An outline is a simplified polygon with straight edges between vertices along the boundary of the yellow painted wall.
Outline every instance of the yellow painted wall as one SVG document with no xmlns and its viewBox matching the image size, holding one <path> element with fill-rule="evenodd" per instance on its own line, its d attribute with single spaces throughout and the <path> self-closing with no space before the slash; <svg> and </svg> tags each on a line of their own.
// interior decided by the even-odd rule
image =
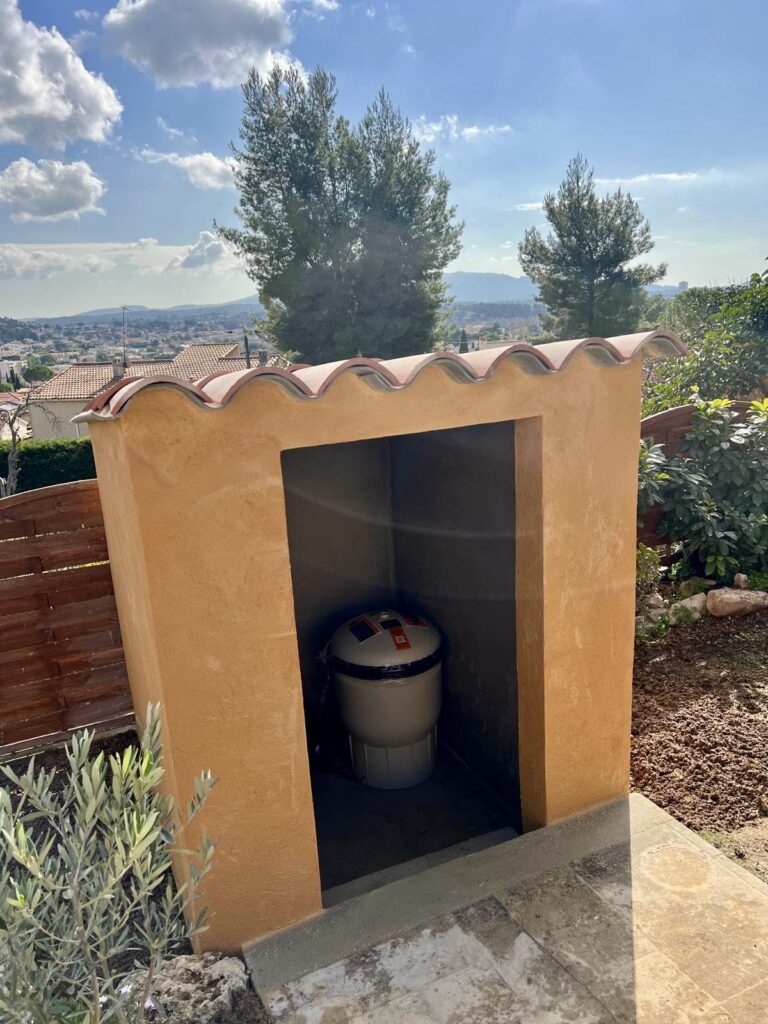
<svg viewBox="0 0 768 1024">
<path fill-rule="evenodd" d="M 623 794 L 628 786 L 634 603 L 636 467 L 640 404 L 640 361 L 617 367 L 598 366 L 580 352 L 561 374 L 532 376 L 505 362 L 490 380 L 469 385 L 430 365 L 403 391 L 378 390 L 351 374 L 343 375 L 321 399 L 299 400 L 274 381 L 253 379 L 223 409 L 205 410 L 172 388 L 145 389 L 117 420 L 90 423 L 129 674 L 137 710 L 151 700 L 163 701 L 170 790 L 186 801 L 196 772 L 208 766 L 220 780 L 199 822 L 219 843 L 216 868 L 206 883 L 205 900 L 213 915 L 199 947 L 231 949 L 322 910 L 293 609 L 280 449 L 516 419 L 518 675 L 523 816 L 529 827 L 543 825 Z"/>
</svg>

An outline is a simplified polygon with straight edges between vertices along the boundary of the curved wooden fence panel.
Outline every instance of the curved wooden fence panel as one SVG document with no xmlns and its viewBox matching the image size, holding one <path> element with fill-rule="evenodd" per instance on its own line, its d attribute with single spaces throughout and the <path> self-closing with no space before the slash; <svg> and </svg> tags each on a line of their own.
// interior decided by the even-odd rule
<svg viewBox="0 0 768 1024">
<path fill-rule="evenodd" d="M 20 750 L 65 738 L 73 731 L 86 726 L 104 730 L 131 723 L 133 712 L 114 596 L 97 481 L 87 480 L 37 489 L 0 500 L 0 759 Z"/>
<path fill-rule="evenodd" d="M 684 443 L 686 436 L 691 429 L 697 406 L 693 405 L 686 405 L 672 408 L 645 418 L 641 422 L 641 436 L 645 439 L 653 439 L 654 443 L 663 445 L 666 456 L 670 458 L 679 453 Z M 733 401 L 732 408 L 737 414 L 737 419 L 744 420 L 751 404 L 745 401 Z"/>
</svg>

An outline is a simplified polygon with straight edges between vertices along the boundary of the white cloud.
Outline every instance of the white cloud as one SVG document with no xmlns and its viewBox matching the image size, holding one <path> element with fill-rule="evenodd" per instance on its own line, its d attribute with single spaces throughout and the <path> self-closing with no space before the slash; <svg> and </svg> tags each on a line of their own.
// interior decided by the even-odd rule
<svg viewBox="0 0 768 1024">
<path fill-rule="evenodd" d="M 159 128 L 171 139 L 182 139 L 191 142 L 197 142 L 196 138 L 191 131 L 184 129 L 178 129 L 169 125 L 162 117 L 158 116 L 156 122 Z"/>
<path fill-rule="evenodd" d="M 513 208 L 516 211 L 526 212 L 541 211 L 543 210 L 544 205 L 542 201 L 536 201 L 532 202 L 526 202 L 515 204 Z"/>
<path fill-rule="evenodd" d="M 44 279 L 49 278 L 54 274 L 66 269 L 66 261 L 59 256 L 42 252 L 25 250 L 11 244 L 0 244 L 0 279 L 18 279 L 31 278 Z"/>
<path fill-rule="evenodd" d="M 233 176 L 234 160 L 230 158 L 222 159 L 207 151 L 195 154 L 162 153 L 146 147 L 137 154 L 139 159 L 150 164 L 166 163 L 184 170 L 189 180 L 194 187 L 207 190 L 230 188 L 234 187 Z"/>
<path fill-rule="evenodd" d="M 238 86 L 246 77 L 252 65 L 261 73 L 268 72 L 275 64 L 292 62 L 282 49 L 291 41 L 292 34 L 285 0 L 178 0 L 119 0 L 103 19 L 107 44 L 151 75 L 160 87 L 194 85 L 206 82 L 219 89 Z"/>
<path fill-rule="evenodd" d="M 481 126 L 460 124 L 457 115 L 443 115 L 435 121 L 429 121 L 422 115 L 413 122 L 413 131 L 416 138 L 420 141 L 430 144 L 442 139 L 450 141 L 465 140 L 470 141 L 482 136 L 487 136 L 508 133 L 512 131 L 511 125 L 493 125 Z"/>
<path fill-rule="evenodd" d="M 175 256 L 166 267 L 167 271 L 182 270 L 197 270 L 203 268 L 221 273 L 236 271 L 242 272 L 242 266 L 235 255 L 230 245 L 213 232 L 205 230 L 200 233 L 197 241 L 187 249 L 186 253 Z"/>
<path fill-rule="evenodd" d="M 715 180 L 723 178 L 722 172 L 714 168 L 706 171 L 664 172 L 653 172 L 640 174 L 629 177 L 603 178 L 595 178 L 596 182 L 601 185 L 624 186 L 645 185 L 657 183 L 681 184 Z"/>
<path fill-rule="evenodd" d="M 679 214 L 685 214 L 689 212 L 691 207 L 687 206 L 680 206 L 682 207 L 678 207 L 676 212 Z"/>
<path fill-rule="evenodd" d="M 0 173 L 0 203 L 8 203 L 12 208 L 12 218 L 15 222 L 77 220 L 83 213 L 105 213 L 97 203 L 106 190 L 105 184 L 93 171 L 87 162 L 79 161 L 67 164 L 57 160 L 41 160 L 36 163 L 21 157 Z"/>
<path fill-rule="evenodd" d="M 98 19 L 99 15 L 97 11 L 81 8 L 74 11 L 74 18 L 85 21 L 92 21 Z"/>
<path fill-rule="evenodd" d="M 23 143 L 60 149 L 76 139 L 105 142 L 122 111 L 122 106 L 114 90 L 102 77 L 88 71 L 73 47 L 55 28 L 45 29 L 23 19 L 16 0 L 0 0 L 0 69 L 0 143 Z"/>
<path fill-rule="evenodd" d="M 114 266 L 113 262 L 92 253 L 84 252 L 72 255 L 59 251 L 42 248 L 24 247 L 11 244 L 0 244 L 0 279 L 21 280 L 27 279 L 46 280 L 65 272 L 76 271 L 91 273 L 98 273 L 110 269 Z"/>
</svg>

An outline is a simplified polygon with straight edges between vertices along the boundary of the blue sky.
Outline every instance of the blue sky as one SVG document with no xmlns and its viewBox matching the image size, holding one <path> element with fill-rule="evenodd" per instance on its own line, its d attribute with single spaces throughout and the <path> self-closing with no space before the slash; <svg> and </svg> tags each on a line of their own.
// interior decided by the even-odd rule
<svg viewBox="0 0 768 1024">
<path fill-rule="evenodd" d="M 658 240 L 652 258 L 669 262 L 668 282 L 723 283 L 744 278 L 768 257 L 768 135 L 766 127 L 768 8 L 758 0 L 737 0 L 726 7 L 711 0 L 488 0 L 472 4 L 453 0 L 127 0 L 0 0 L 0 64 L 12 73 L 0 80 L 0 315 L 52 315 L 125 302 L 164 306 L 185 302 L 228 301 L 255 291 L 233 257 L 211 232 L 212 222 L 235 223 L 227 144 L 236 138 L 241 110 L 239 83 L 250 63 L 264 70 L 276 61 L 329 68 L 338 78 L 340 111 L 354 119 L 383 84 L 453 182 L 452 196 L 466 225 L 463 251 L 451 269 L 520 273 L 515 247 L 527 225 L 545 223 L 535 204 L 560 182 L 567 160 L 580 149 L 594 165 L 605 189 L 621 182 L 638 198 Z"/>
</svg>

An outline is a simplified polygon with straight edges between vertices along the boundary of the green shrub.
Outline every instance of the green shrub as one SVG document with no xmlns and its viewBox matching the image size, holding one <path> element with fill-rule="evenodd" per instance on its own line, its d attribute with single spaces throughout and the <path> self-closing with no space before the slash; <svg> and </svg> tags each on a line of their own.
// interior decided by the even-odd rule
<svg viewBox="0 0 768 1024">
<path fill-rule="evenodd" d="M 644 643 L 663 637 L 670 630 L 670 622 L 668 614 L 664 614 L 655 622 L 645 619 L 637 619 L 635 629 L 635 638 L 637 643 Z"/>
<path fill-rule="evenodd" d="M 724 288 L 692 288 L 676 296 L 668 307 L 664 318 L 666 325 L 678 332 L 690 350 L 686 357 L 661 361 L 653 367 L 644 382 L 644 398 L 643 415 L 649 415 L 667 408 L 688 403 L 692 393 L 709 400 L 719 397 L 742 398 L 768 394 L 768 270 L 752 274 L 748 282 Z"/>
<path fill-rule="evenodd" d="M 69 768 L 63 788 L 52 787 L 54 771 L 35 773 L 34 758 L 20 777 L 8 765 L 0 769 L 21 796 L 14 809 L 8 789 L 0 789 L 0 1019 L 9 1024 L 101 1024 L 108 1021 L 130 1024 L 143 1023 L 155 973 L 164 958 L 191 934 L 203 927 L 202 914 L 189 926 L 183 912 L 191 909 L 200 879 L 212 866 L 213 846 L 206 837 L 192 856 L 176 844 L 183 827 L 200 809 L 214 782 L 207 772 L 195 781 L 195 794 L 182 825 L 171 801 L 157 790 L 163 775 L 159 710 L 149 706 L 140 749 L 132 746 L 106 760 L 102 753 L 91 759 L 92 732 L 79 733 L 66 749 Z M 189 881 L 175 889 L 171 874 L 171 856 L 189 860 Z M 126 982 L 137 962 L 147 969 L 142 990 Z"/>
<path fill-rule="evenodd" d="M 655 591 L 661 578 L 660 567 L 660 557 L 657 551 L 641 543 L 637 546 L 636 559 L 636 593 L 638 600 L 649 595 Z"/>
<path fill-rule="evenodd" d="M 686 438 L 685 451 L 669 461 L 658 451 L 649 466 L 648 447 L 641 449 L 640 466 L 641 515 L 644 509 L 642 502 L 656 499 L 664 511 L 659 533 L 680 544 L 679 554 L 689 575 L 701 575 L 728 581 L 736 571 L 763 571 L 768 569 L 768 400 L 753 402 L 746 423 L 738 423 L 729 400 L 721 399 L 708 402 L 699 401 L 692 427 Z"/>
<path fill-rule="evenodd" d="M 768 572 L 755 572 L 748 575 L 748 589 L 753 590 L 768 591 Z"/>
<path fill-rule="evenodd" d="M 55 484 L 95 478 L 96 473 L 90 438 L 65 438 L 59 439 L 23 441 L 19 448 L 20 465 L 18 491 L 27 491 Z M 0 476 L 6 476 L 9 441 L 1 441 L 0 446 Z"/>
</svg>

